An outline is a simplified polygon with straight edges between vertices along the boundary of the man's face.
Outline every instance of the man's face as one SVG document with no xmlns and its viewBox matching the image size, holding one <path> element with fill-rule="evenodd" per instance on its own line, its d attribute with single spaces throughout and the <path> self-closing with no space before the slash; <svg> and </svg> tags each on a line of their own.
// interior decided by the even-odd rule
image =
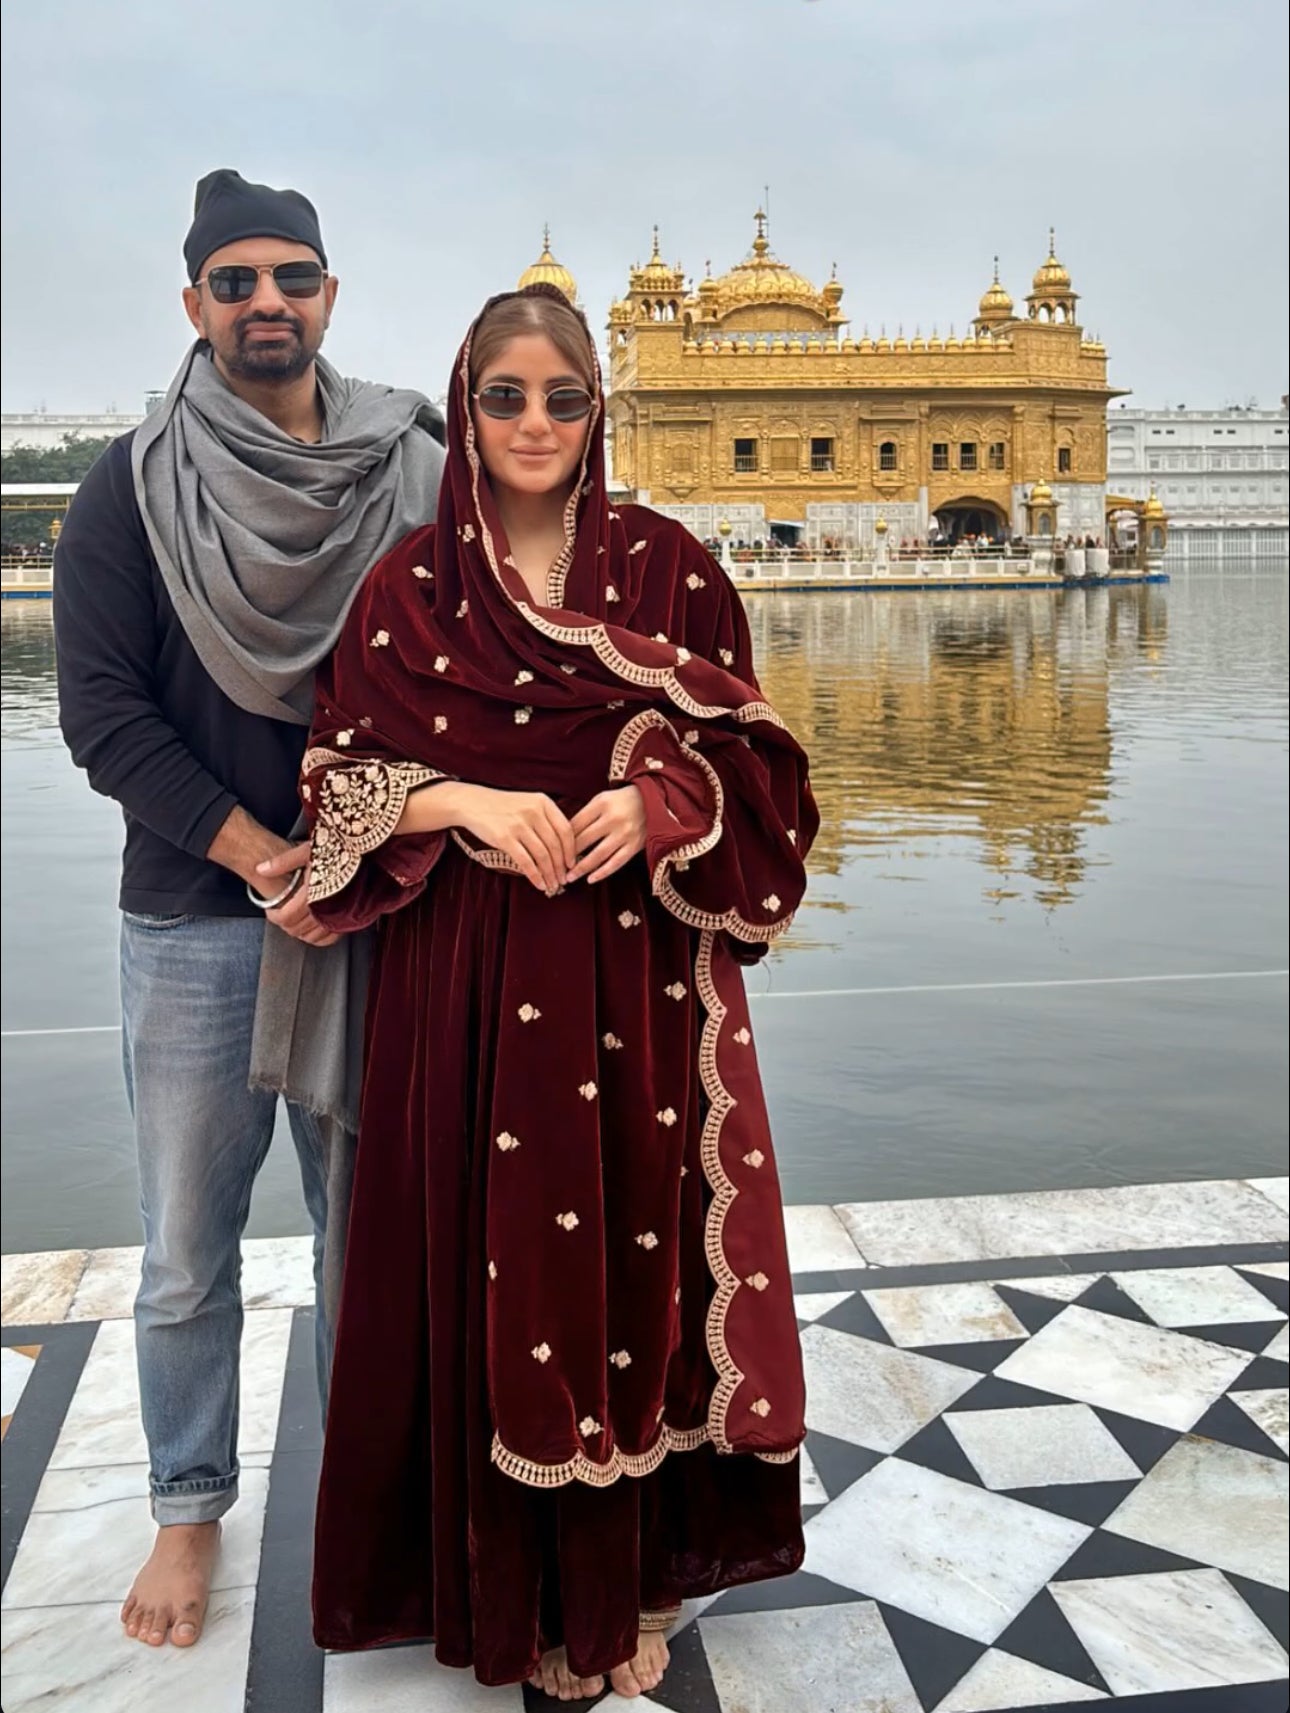
<svg viewBox="0 0 1290 1713">
<path fill-rule="evenodd" d="M 269 270 L 282 263 L 319 263 L 316 253 L 306 245 L 273 238 L 251 238 L 232 243 L 212 253 L 203 263 L 199 283 L 184 289 L 184 307 L 196 331 L 211 344 L 217 363 L 227 374 L 262 383 L 295 381 L 308 370 L 323 342 L 338 288 L 337 279 L 326 275 L 316 296 L 303 297 L 286 296 Z M 220 303 L 208 282 L 212 269 L 231 266 L 260 269 L 252 296 L 240 302 Z"/>
</svg>

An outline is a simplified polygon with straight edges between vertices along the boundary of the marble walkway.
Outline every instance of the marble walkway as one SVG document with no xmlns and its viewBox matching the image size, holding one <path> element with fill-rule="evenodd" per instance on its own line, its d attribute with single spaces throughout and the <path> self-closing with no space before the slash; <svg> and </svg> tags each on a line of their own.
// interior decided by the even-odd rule
<svg viewBox="0 0 1290 1713">
<path fill-rule="evenodd" d="M 684 1713 L 956 1713 L 1104 1705 L 1123 1713 L 1282 1713 L 1287 1703 L 1287 1183 L 1271 1179 L 789 1209 L 790 1247 L 810 1392 L 802 1480 L 809 1550 L 799 1574 L 687 1607 L 663 1688 L 635 1706 Z M 208 1631 L 197 1651 L 149 1651 L 121 1640 L 116 1609 L 150 1537 L 129 1317 L 138 1250 L 9 1256 L 3 1260 L 3 1710 L 19 1713 L 510 1713 L 551 1704 L 523 1689 L 485 1690 L 416 1646 L 354 1656 L 323 1656 L 308 1637 L 309 1528 L 319 1445 L 306 1242 L 295 1239 L 246 1244 L 241 1500 L 227 1522 Z"/>
</svg>

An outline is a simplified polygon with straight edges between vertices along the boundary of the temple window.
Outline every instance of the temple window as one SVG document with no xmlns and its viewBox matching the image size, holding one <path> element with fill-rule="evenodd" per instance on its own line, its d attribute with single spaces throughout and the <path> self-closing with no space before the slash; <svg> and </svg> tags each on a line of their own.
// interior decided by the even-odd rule
<svg viewBox="0 0 1290 1713">
<path fill-rule="evenodd" d="M 1071 473 L 1073 465 L 1073 455 L 1070 447 L 1060 447 L 1057 451 L 1057 472 L 1062 475 Z"/>
<path fill-rule="evenodd" d="M 898 452 L 897 443 L 890 441 L 883 441 L 879 448 L 879 468 L 884 471 L 896 471 L 898 467 Z"/>
<path fill-rule="evenodd" d="M 976 443 L 961 443 L 959 450 L 959 468 L 963 471 L 975 471 L 978 467 L 978 448 Z"/>
<path fill-rule="evenodd" d="M 1001 471 L 1006 468 L 1006 444 L 1002 442 L 990 443 L 988 450 L 988 463 L 990 470 Z"/>
<path fill-rule="evenodd" d="M 770 446 L 770 469 L 773 474 L 797 474 L 799 463 L 799 442 L 796 436 L 771 437 Z"/>
<path fill-rule="evenodd" d="M 736 438 L 734 442 L 733 467 L 736 473 L 756 473 L 758 466 L 758 444 L 756 438 Z"/>
<path fill-rule="evenodd" d="M 932 460 L 932 470 L 937 471 L 949 471 L 949 443 L 938 442 L 932 444 L 931 450 Z"/>
<path fill-rule="evenodd" d="M 834 440 L 830 437 L 812 437 L 811 442 L 811 471 L 818 473 L 831 473 L 834 469 Z"/>
</svg>

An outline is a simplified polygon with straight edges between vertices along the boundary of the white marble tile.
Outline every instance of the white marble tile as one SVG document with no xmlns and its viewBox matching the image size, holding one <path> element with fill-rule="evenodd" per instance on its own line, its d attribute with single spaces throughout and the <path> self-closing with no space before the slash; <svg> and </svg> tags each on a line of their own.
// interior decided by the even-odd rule
<svg viewBox="0 0 1290 1713">
<path fill-rule="evenodd" d="M 837 1292 L 798 1293 L 794 1297 L 795 1311 L 799 1319 L 813 1322 L 837 1307 L 854 1292 Z"/>
<path fill-rule="evenodd" d="M 134 1299 L 139 1287 L 143 1250 L 141 1246 L 97 1249 L 89 1252 L 86 1265 L 66 1317 L 70 1321 L 118 1319 L 132 1316 Z"/>
<path fill-rule="evenodd" d="M 901 1348 L 1024 1338 L 1027 1329 L 985 1281 L 867 1291 L 862 1293 L 897 1346 Z"/>
<path fill-rule="evenodd" d="M 1231 1398 L 1268 1437 L 1285 1453 L 1290 1454 L 1290 1396 L 1285 1388 L 1263 1390 L 1237 1391 L 1230 1394 Z"/>
<path fill-rule="evenodd" d="M 324 1713 L 437 1713 L 523 1713 L 523 1694 L 519 1685 L 491 1688 L 479 1684 L 471 1670 L 443 1666 L 435 1660 L 431 1645 L 327 1655 L 324 1671 Z"/>
<path fill-rule="evenodd" d="M 893 1451 L 981 1379 L 979 1374 L 910 1352 L 902 1351 L 816 1324 L 803 1330 L 802 1345 L 807 1387 L 806 1421 L 809 1428 L 879 1451 Z"/>
<path fill-rule="evenodd" d="M 49 1467 L 43 1476 L 32 1507 L 33 1513 L 89 1510 L 127 1500 L 147 1499 L 149 1493 L 147 1463 L 119 1463 L 94 1467 L 58 1469 Z"/>
<path fill-rule="evenodd" d="M 1227 1266 L 1133 1270 L 1110 1275 L 1122 1290 L 1159 1325 L 1171 1327 L 1198 1326 L 1277 1320 L 1279 1312 L 1265 1295 Z"/>
<path fill-rule="evenodd" d="M 124 1640 L 119 1619 L 120 1600 L 79 1606 L 72 1616 L 65 1607 L 6 1611 L 3 1631 L 4 1713 L 177 1713 L 243 1713 L 255 1590 L 246 1587 L 213 1595 L 203 1636 L 197 1647 L 156 1649 Z"/>
<path fill-rule="evenodd" d="M 1137 1480 L 1142 1472 L 1090 1408 L 1081 1404 L 946 1413 L 944 1420 L 988 1489 L 999 1490 L 1102 1481 Z"/>
<path fill-rule="evenodd" d="M 3 1594 L 3 1609 L 77 1605 L 123 1599 L 152 1548 L 155 1532 L 146 1495 L 110 1498 L 76 1509 L 32 1511 Z M 266 1470 L 243 1470 L 239 1501 L 225 1517 L 212 1587 L 219 1589 L 253 1586 L 257 1577 L 260 1543 L 269 1478 Z"/>
<path fill-rule="evenodd" d="M 0 1347 L 0 1414 L 7 1422 L 15 1410 L 35 1367 L 36 1357 L 28 1347 L 6 1347 Z"/>
<path fill-rule="evenodd" d="M 241 1350 L 240 1385 L 239 1457 L 249 1453 L 271 1452 L 275 1444 L 293 1313 L 289 1308 L 250 1312 L 246 1315 Z"/>
<path fill-rule="evenodd" d="M 852 1239 L 871 1265 L 905 1265 L 963 1260 L 1100 1253 L 1209 1244 L 1285 1241 L 1285 1220 L 1275 1205 L 1257 1189 L 1239 1180 L 1209 1182 L 1119 1186 L 1103 1189 L 1049 1191 L 992 1196 L 846 1204 L 836 1209 Z"/>
<path fill-rule="evenodd" d="M 1063 1274 L 1034 1277 L 1020 1277 L 1004 1278 L 993 1282 L 1054 1300 L 1072 1302 L 1093 1284 L 1100 1275 L 1092 1274 Z"/>
<path fill-rule="evenodd" d="M 46 1325 L 62 1322 L 88 1258 L 85 1250 L 69 1250 L 0 1256 L 0 1321 L 6 1326 Z"/>
<path fill-rule="evenodd" d="M 866 1264 L 835 1211 L 826 1205 L 787 1206 L 784 1210 L 790 1267 L 793 1273 L 858 1268 Z"/>
<path fill-rule="evenodd" d="M 1249 1353 L 1072 1305 L 1004 1360 L 996 1371 L 1001 1378 L 1178 1429 L 1189 1429 L 1249 1363 Z"/>
<path fill-rule="evenodd" d="M 1113 1693 L 1122 1696 L 1276 1680 L 1285 1674 L 1287 1656 L 1219 1571 L 1206 1569 L 1055 1583 L 1051 1592 Z"/>
<path fill-rule="evenodd" d="M 993 1642 L 1092 1532 L 1084 1525 L 891 1457 L 858 1480 L 806 1525 L 806 1570 L 982 1642 Z"/>
<path fill-rule="evenodd" d="M 1290 1212 L 1290 1178 L 1283 1176 L 1245 1180 L 1250 1186 L 1273 1202 L 1284 1213 Z"/>
<path fill-rule="evenodd" d="M 243 1265 L 242 1288 L 244 1307 L 249 1310 L 313 1306 L 315 1297 L 312 1269 L 312 1240 L 309 1236 L 265 1239 L 245 1239 L 242 1246 Z"/>
<path fill-rule="evenodd" d="M 876 1606 L 863 1602 L 706 1617 L 699 1627 L 723 1713 L 822 1713 L 830 1708 L 842 1713 L 921 1713 L 921 1705 Z"/>
<path fill-rule="evenodd" d="M 1242 1271 L 1251 1272 L 1272 1278 L 1284 1280 L 1290 1277 L 1290 1263 L 1284 1262 L 1271 1262 L 1267 1263 L 1241 1263 Z"/>
<path fill-rule="evenodd" d="M 803 1506 L 828 1503 L 829 1496 L 804 1445 L 799 1452 L 801 1502 Z"/>
<path fill-rule="evenodd" d="M 992 1648 L 984 1654 L 943 1700 L 936 1703 L 936 1713 L 995 1713 L 999 1710 L 1031 1709 L 1068 1703 L 1107 1701 L 1107 1697 L 1102 1691 Z"/>
<path fill-rule="evenodd" d="M 1271 1456 L 1266 1457 L 1218 1442 L 1188 1436 L 1172 1447 L 1103 1525 L 1106 1530 L 1277 1587 L 1290 1588 L 1285 1541 L 1290 1521 L 1287 1499 L 1289 1465 Z"/>
<path fill-rule="evenodd" d="M 1290 1360 L 1290 1328 L 1282 1326 L 1265 1347 L 1263 1354 L 1271 1358 L 1285 1362 Z"/>
</svg>

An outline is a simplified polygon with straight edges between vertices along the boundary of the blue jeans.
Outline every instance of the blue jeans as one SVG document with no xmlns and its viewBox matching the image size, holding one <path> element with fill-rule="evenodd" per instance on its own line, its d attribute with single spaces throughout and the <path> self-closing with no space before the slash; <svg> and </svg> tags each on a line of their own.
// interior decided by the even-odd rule
<svg viewBox="0 0 1290 1713">
<path fill-rule="evenodd" d="M 160 1524 L 204 1523 L 221 1517 L 237 1499 L 238 1463 L 241 1244 L 254 1183 L 271 1143 L 278 1097 L 247 1087 L 264 922 L 260 919 L 125 914 L 121 948 L 124 1073 L 136 1131 L 145 1244 L 141 1283 L 134 1307 L 142 1419 L 149 1448 L 153 1518 Z M 328 1341 L 322 1313 L 321 1280 L 326 1184 L 319 1129 L 310 1114 L 288 1102 L 288 1115 L 313 1228 L 320 1388 L 325 1396 Z"/>
</svg>

